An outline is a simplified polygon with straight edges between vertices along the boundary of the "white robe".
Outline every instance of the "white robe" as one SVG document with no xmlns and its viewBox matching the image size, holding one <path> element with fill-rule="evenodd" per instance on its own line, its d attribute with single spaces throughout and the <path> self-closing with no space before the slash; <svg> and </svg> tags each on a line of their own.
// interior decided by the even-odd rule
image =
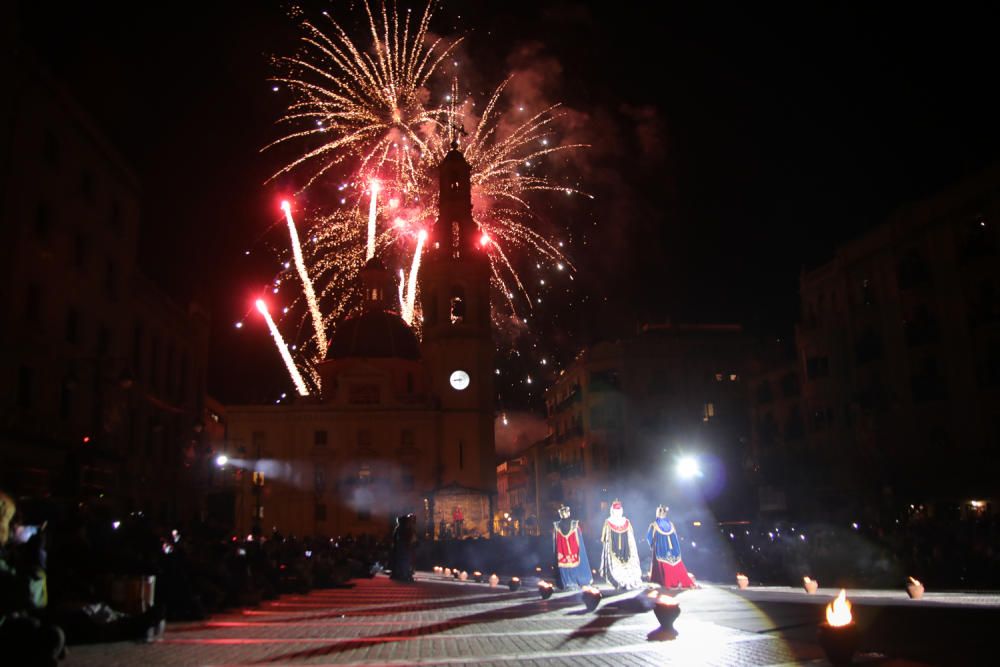
<svg viewBox="0 0 1000 667">
<path fill-rule="evenodd" d="M 632 525 L 625 517 L 614 515 L 604 522 L 601 539 L 603 544 L 600 568 L 600 574 L 611 584 L 617 588 L 632 589 L 643 587 L 642 574 L 640 562 Z M 612 543 L 617 540 L 626 542 L 628 549 L 628 558 L 624 560 L 615 551 Z"/>
</svg>

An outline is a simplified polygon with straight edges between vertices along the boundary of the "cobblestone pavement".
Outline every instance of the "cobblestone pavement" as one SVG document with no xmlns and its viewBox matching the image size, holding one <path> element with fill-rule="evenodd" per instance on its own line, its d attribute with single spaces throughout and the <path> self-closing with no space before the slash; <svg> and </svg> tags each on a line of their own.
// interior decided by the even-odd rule
<svg viewBox="0 0 1000 667">
<path fill-rule="evenodd" d="M 665 639 L 652 612 L 639 610 L 634 593 L 615 595 L 609 590 L 596 613 L 586 613 L 576 593 L 556 593 L 549 601 L 541 601 L 533 585 L 516 592 L 481 584 L 455 582 L 431 575 L 419 576 L 415 584 L 400 584 L 383 577 L 355 582 L 352 588 L 315 591 L 307 595 L 289 595 L 256 608 L 239 610 L 213 617 L 206 622 L 170 624 L 164 637 L 152 644 L 127 643 L 71 647 L 67 667 L 138 665 L 145 667 L 184 665 L 464 664 L 487 665 L 747 665 L 822 664 L 820 649 L 811 641 L 783 634 L 783 628 L 814 624 L 815 607 L 806 605 L 805 617 L 767 618 L 753 603 L 719 586 L 682 593 L 678 598 L 683 610 L 675 625 L 677 636 Z"/>
</svg>

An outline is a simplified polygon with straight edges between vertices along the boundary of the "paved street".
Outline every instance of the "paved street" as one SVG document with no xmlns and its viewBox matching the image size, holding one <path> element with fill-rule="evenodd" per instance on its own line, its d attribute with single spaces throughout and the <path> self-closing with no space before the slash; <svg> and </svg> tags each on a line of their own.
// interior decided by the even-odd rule
<svg viewBox="0 0 1000 667">
<path fill-rule="evenodd" d="M 405 586 L 383 577 L 355 582 L 353 587 L 283 597 L 254 609 L 239 610 L 198 623 L 171 624 L 164 638 L 156 643 L 72 647 L 67 667 L 126 665 L 219 665 L 427 664 L 666 665 L 741 665 L 826 664 L 815 641 L 815 624 L 826 596 L 816 596 L 803 603 L 803 595 L 790 589 L 766 589 L 758 593 L 764 600 L 723 587 L 707 587 L 680 595 L 682 613 L 676 624 L 677 638 L 662 641 L 654 614 L 637 610 L 632 594 L 605 597 L 596 613 L 585 613 L 576 593 L 557 594 L 542 602 L 531 585 L 519 592 L 472 583 L 461 583 L 429 575 L 418 575 L 418 583 Z M 917 665 L 870 652 L 859 661 L 881 665 Z"/>
</svg>

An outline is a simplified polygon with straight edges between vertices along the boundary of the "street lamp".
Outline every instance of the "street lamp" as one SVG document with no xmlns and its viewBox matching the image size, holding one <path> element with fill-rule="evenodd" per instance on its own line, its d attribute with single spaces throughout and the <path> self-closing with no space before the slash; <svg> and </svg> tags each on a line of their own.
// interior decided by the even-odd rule
<svg viewBox="0 0 1000 667">
<path fill-rule="evenodd" d="M 228 462 L 228 458 L 225 454 L 221 454 L 215 458 L 215 463 L 219 468 L 223 468 Z"/>
</svg>

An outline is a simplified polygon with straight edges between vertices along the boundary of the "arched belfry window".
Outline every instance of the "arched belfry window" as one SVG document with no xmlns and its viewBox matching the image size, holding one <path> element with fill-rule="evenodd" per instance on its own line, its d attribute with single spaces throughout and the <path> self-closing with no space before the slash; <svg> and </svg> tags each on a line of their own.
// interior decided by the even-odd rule
<svg viewBox="0 0 1000 667">
<path fill-rule="evenodd" d="M 451 291 L 450 302 L 450 320 L 452 324 L 457 324 L 464 321 L 466 314 L 466 307 L 464 289 L 460 286 L 454 286 Z"/>
<path fill-rule="evenodd" d="M 452 254 L 453 258 L 458 258 L 460 254 L 460 226 L 457 221 L 453 221 L 451 228 Z"/>
</svg>

